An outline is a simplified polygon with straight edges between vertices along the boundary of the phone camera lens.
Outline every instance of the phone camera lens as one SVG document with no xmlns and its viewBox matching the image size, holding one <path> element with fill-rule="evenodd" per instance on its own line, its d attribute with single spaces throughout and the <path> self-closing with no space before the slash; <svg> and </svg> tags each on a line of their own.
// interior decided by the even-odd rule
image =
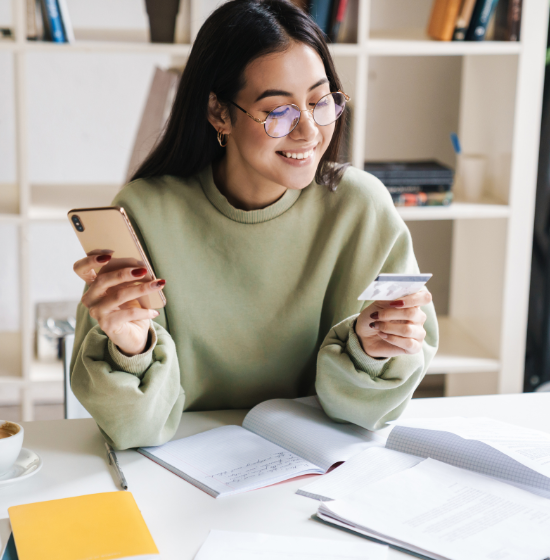
<svg viewBox="0 0 550 560">
<path fill-rule="evenodd" d="M 76 215 L 75 215 L 71 218 L 74 224 L 76 229 L 80 232 L 84 231 L 84 229 L 82 225 L 78 216 Z"/>
</svg>

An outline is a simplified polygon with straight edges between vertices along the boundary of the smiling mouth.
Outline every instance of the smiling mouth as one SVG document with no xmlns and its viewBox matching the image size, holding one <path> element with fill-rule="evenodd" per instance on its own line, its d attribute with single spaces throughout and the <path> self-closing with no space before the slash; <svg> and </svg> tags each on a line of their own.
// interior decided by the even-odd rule
<svg viewBox="0 0 550 560">
<path fill-rule="evenodd" d="M 313 148 L 308 151 L 302 152 L 292 152 L 278 151 L 277 153 L 282 156 L 291 159 L 304 160 L 309 158 L 314 155 L 315 149 L 316 148 Z"/>
</svg>

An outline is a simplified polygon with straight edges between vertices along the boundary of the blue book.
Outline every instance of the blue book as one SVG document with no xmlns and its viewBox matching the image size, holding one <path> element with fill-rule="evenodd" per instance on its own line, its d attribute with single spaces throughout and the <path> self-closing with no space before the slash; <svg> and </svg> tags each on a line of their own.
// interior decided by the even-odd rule
<svg viewBox="0 0 550 560">
<path fill-rule="evenodd" d="M 7 544 L 3 554 L 1 560 L 18 560 L 18 557 L 15 545 L 13 533 L 10 536 Z"/>
<path fill-rule="evenodd" d="M 310 6 L 309 11 L 311 16 L 315 21 L 319 27 L 324 33 L 328 35 L 332 10 L 332 0 L 312 0 Z"/>
<path fill-rule="evenodd" d="M 466 35 L 465 40 L 470 41 L 483 41 L 486 33 L 489 22 L 499 0 L 477 0 L 474 9 Z"/>
<path fill-rule="evenodd" d="M 45 4 L 47 19 L 48 17 L 49 28 L 51 31 L 51 41 L 61 43 L 67 42 L 65 34 L 62 20 L 57 2 L 57 0 L 42 0 Z"/>
</svg>

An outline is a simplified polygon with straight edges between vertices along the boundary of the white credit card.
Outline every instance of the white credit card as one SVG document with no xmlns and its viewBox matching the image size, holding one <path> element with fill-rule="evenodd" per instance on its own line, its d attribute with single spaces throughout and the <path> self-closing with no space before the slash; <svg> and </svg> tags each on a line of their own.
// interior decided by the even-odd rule
<svg viewBox="0 0 550 560">
<path fill-rule="evenodd" d="M 418 274 L 380 274 L 361 294 L 357 300 L 366 300 L 391 301 L 416 293 L 421 290 L 428 280 L 432 277 L 432 273 Z"/>
</svg>

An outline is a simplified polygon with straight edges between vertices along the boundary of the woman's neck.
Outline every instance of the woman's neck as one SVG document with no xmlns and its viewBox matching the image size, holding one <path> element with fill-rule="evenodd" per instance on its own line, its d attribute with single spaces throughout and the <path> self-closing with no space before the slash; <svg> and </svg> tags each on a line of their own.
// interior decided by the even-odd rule
<svg viewBox="0 0 550 560">
<path fill-rule="evenodd" d="M 248 211 L 266 208 L 281 198 L 287 190 L 285 187 L 266 181 L 260 177 L 253 178 L 254 173 L 247 172 L 247 170 L 240 166 L 233 167 L 228 165 L 228 159 L 225 155 L 222 159 L 212 165 L 212 169 L 214 182 L 219 191 L 225 196 L 230 204 L 236 208 Z"/>
</svg>

